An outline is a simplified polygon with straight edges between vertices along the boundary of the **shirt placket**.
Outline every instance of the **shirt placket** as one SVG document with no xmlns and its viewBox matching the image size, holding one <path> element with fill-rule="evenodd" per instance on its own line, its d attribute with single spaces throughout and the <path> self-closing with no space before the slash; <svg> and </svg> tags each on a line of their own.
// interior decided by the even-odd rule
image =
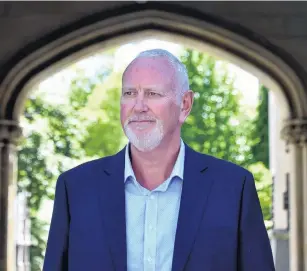
<svg viewBox="0 0 307 271">
<path fill-rule="evenodd" d="M 146 201 L 145 221 L 144 236 L 144 271 L 155 271 L 156 261 L 156 252 L 157 240 L 156 236 L 157 234 L 157 224 L 158 206 L 157 193 L 153 193 L 148 196 L 148 197 Z"/>
</svg>

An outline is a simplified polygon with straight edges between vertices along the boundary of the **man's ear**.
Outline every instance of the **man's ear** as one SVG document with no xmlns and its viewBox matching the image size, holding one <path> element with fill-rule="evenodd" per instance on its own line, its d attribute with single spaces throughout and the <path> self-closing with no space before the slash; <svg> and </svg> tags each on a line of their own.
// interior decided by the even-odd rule
<svg viewBox="0 0 307 271">
<path fill-rule="evenodd" d="M 181 104 L 181 110 L 186 110 L 188 113 L 189 114 L 192 108 L 194 100 L 194 92 L 192 90 L 188 90 L 185 94 Z"/>
<path fill-rule="evenodd" d="M 180 106 L 181 116 L 181 121 L 184 122 L 186 118 L 187 118 L 190 113 L 191 112 L 194 100 L 194 92 L 192 90 L 188 90 L 190 91 L 185 92 Z"/>
</svg>

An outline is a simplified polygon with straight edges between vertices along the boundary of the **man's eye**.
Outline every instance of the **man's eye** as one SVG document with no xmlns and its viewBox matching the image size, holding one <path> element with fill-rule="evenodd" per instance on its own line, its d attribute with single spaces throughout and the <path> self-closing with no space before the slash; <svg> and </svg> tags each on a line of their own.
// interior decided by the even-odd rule
<svg viewBox="0 0 307 271">
<path fill-rule="evenodd" d="M 132 94 L 132 92 L 130 91 L 126 91 L 128 92 L 124 92 L 124 96 L 131 96 Z"/>
<path fill-rule="evenodd" d="M 159 93 L 151 92 L 149 92 L 149 96 L 161 96 Z"/>
</svg>

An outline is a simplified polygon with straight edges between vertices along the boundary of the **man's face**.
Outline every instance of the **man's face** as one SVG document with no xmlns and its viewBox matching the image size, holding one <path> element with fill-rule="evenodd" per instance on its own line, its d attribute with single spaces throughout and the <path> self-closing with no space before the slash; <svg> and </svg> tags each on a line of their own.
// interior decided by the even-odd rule
<svg viewBox="0 0 307 271">
<path fill-rule="evenodd" d="M 164 57 L 160 57 L 155 59 L 151 58 L 141 58 L 136 60 L 126 71 L 123 80 L 121 103 L 121 123 L 125 133 L 129 140 L 135 147 L 141 151 L 149 151 L 157 147 L 165 137 L 173 134 L 176 129 L 179 129 L 184 119 L 182 121 L 180 105 L 177 104 L 177 99 L 175 87 L 175 70 Z"/>
</svg>

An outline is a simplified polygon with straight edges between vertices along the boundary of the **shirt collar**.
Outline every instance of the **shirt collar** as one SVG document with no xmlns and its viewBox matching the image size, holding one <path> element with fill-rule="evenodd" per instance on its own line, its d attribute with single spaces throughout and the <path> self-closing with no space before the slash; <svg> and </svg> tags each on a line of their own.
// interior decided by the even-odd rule
<svg viewBox="0 0 307 271">
<path fill-rule="evenodd" d="M 179 153 L 176 161 L 174 167 L 170 176 L 170 180 L 171 179 L 176 176 L 180 177 L 183 181 L 184 166 L 185 148 L 182 138 L 181 141 Z M 126 146 L 125 153 L 125 169 L 124 179 L 125 183 L 126 181 L 129 177 L 133 177 L 136 180 L 135 175 L 133 171 L 129 154 L 129 148 L 130 143 L 129 142 Z"/>
</svg>

